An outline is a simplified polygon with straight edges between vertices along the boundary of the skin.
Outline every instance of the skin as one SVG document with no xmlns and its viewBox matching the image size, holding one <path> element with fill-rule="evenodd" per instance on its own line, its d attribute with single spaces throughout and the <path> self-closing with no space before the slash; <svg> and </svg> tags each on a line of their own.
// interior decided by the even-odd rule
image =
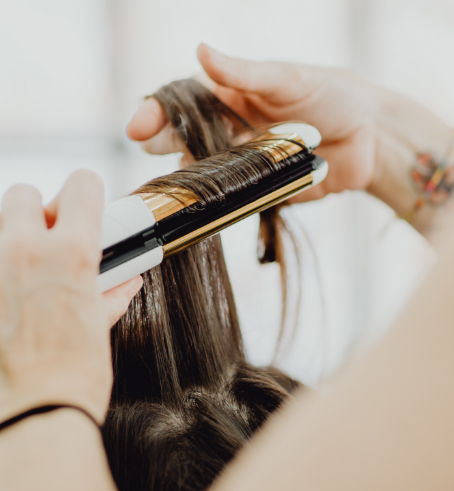
<svg viewBox="0 0 454 491">
<path fill-rule="evenodd" d="M 141 286 L 141 280 L 135 279 L 103 296 L 99 292 L 96 281 L 100 258 L 99 243 L 104 196 L 102 181 L 96 174 L 80 170 L 71 176 L 58 196 L 45 210 L 42 206 L 40 194 L 34 187 L 22 185 L 13 187 L 4 195 L 1 211 L 0 238 L 0 422 L 28 409 L 47 404 L 70 404 L 84 408 L 101 424 L 108 407 L 112 383 L 111 355 L 109 330 L 112 324 L 126 309 L 131 298 Z M 59 410 L 49 414 L 30 418 L 2 432 L 0 436 L 0 488 L 5 489 L 115 489 L 109 472 L 99 431 L 87 417 L 70 410 Z M 24 472 L 11 473 L 11 469 L 18 469 L 18 461 Z M 75 481 L 68 481 L 69 476 L 78 476 Z M 60 450 L 69 446 L 68 455 Z M 54 465 L 60 470 L 55 473 L 51 472 Z M 81 200 L 80 189 L 84 190 Z"/>
<path fill-rule="evenodd" d="M 251 445 L 247 447 L 213 487 L 213 491 L 270 491 L 274 490 L 349 491 L 407 491 L 450 490 L 454 488 L 453 454 L 454 424 L 452 413 L 454 409 L 454 332 L 453 328 L 454 310 L 452 295 L 454 288 L 454 265 L 452 251 L 454 244 L 453 223 L 446 223 L 444 243 L 438 265 L 426 282 L 413 298 L 387 337 L 365 356 L 352 361 L 323 391 L 322 396 L 301 394 L 281 412 L 277 414 Z"/>
<path fill-rule="evenodd" d="M 22 394 L 27 393 L 26 401 L 39 397 L 34 389 L 35 383 L 41 389 L 40 380 L 46 380 L 46 398 L 56 397 L 82 405 L 101 422 L 109 402 L 111 382 L 109 330 L 112 324 L 127 308 L 130 298 L 141 287 L 141 280 L 136 279 L 104 296 L 99 293 L 96 282 L 100 258 L 99 242 L 101 217 L 104 200 L 103 186 L 99 177 L 92 173 L 80 171 L 71 176 L 60 193 L 47 209 L 43 209 L 39 192 L 31 186 L 21 185 L 15 186 L 5 193 L 2 203 L 0 240 L 0 400 L 9 400 L 18 393 L 18 404 Z M 1 405 L 1 416 L 12 410 L 9 403 Z M 79 199 L 80 189 L 84 189 L 83 201 Z"/>
<path fill-rule="evenodd" d="M 385 489 L 396 490 L 453 489 L 452 457 L 454 394 L 452 378 L 454 359 L 452 355 L 454 306 L 451 299 L 454 282 L 452 204 L 438 208 L 421 210 L 412 225 L 432 239 L 437 233 L 442 242 L 439 265 L 402 314 L 391 333 L 364 359 L 355 361 L 325 389 L 322 398 L 300 396 L 272 420 L 215 484 L 217 490 L 336 489 L 340 491 Z M 96 288 L 102 188 L 98 177 L 84 171 L 73 176 L 57 198 L 46 210 L 36 190 L 27 186 L 13 189 L 5 195 L 0 216 L 0 403 L 4 417 L 46 402 L 67 402 L 86 408 L 101 423 L 107 407 L 112 379 L 108 331 L 113 320 L 126 308 L 128 300 L 140 285 L 140 279 L 102 297 Z M 298 119 L 316 125 L 324 139 L 318 152 L 330 162 L 330 174 L 321 185 L 302 194 L 293 201 L 305 201 L 348 189 L 367 191 L 403 214 L 418 198 L 408 177 L 416 152 L 430 149 L 442 155 L 452 131 L 434 115 L 416 103 L 379 88 L 347 71 L 273 62 L 258 63 L 226 57 L 201 44 L 197 54 L 206 74 L 205 83 L 225 102 L 254 125 Z M 24 421 L 0 433 L 0 487 L 4 489 L 114 489 L 96 426 L 82 415 L 66 409 Z M 165 153 L 178 149 L 158 103 L 151 98 L 142 104 L 128 127 L 128 134 L 150 152 Z"/>
<path fill-rule="evenodd" d="M 322 145 L 315 151 L 329 162 L 330 168 L 327 178 L 319 185 L 293 198 L 290 203 L 304 202 L 347 190 L 363 190 L 379 198 L 400 214 L 407 212 L 419 197 L 408 176 L 417 152 L 423 150 L 432 150 L 442 155 L 453 133 L 449 126 L 416 102 L 378 87 L 348 70 L 316 67 L 280 62 L 257 62 L 228 57 L 203 44 L 196 53 L 206 73 L 198 78 L 222 100 L 250 123 L 257 126 L 291 120 L 304 121 L 317 127 L 323 136 Z M 130 138 L 139 142 L 147 152 L 161 154 L 181 149 L 172 137 L 162 110 L 154 98 L 146 98 L 138 109 L 126 130 Z M 437 218 L 438 210 L 427 207 L 421 211 L 411 224 L 431 240 L 434 233 L 432 224 Z"/>
</svg>

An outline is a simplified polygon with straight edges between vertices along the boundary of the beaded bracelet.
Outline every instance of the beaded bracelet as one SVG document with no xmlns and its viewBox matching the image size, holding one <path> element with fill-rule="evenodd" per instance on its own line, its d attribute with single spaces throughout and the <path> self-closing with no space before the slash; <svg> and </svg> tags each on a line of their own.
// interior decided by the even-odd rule
<svg viewBox="0 0 454 491">
<path fill-rule="evenodd" d="M 454 138 L 451 138 L 450 142 L 446 151 L 441 160 L 437 161 L 433 153 L 429 152 L 421 153 L 417 154 L 416 161 L 411 171 L 411 178 L 418 192 L 422 193 L 421 197 L 417 199 L 412 209 L 399 217 L 410 222 L 419 210 L 427 204 L 438 206 L 445 203 L 454 189 L 454 165 L 448 165 L 448 160 L 454 147 Z"/>
</svg>

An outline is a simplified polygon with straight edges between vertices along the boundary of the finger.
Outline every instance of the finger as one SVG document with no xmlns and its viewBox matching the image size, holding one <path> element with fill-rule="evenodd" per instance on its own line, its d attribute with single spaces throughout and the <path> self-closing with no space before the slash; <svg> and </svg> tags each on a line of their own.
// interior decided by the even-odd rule
<svg viewBox="0 0 454 491">
<path fill-rule="evenodd" d="M 126 312 L 131 301 L 141 288 L 143 284 L 143 280 L 141 276 L 138 276 L 125 283 L 104 293 L 103 297 L 107 311 L 110 326 L 113 326 Z"/>
<path fill-rule="evenodd" d="M 205 72 L 201 72 L 192 77 L 214 93 L 221 101 L 251 124 L 257 126 L 266 125 L 273 121 L 268 115 L 263 114 L 264 102 L 260 95 L 254 94 L 247 94 L 232 88 L 220 85 L 212 80 Z M 275 121 L 280 121 L 280 118 Z"/>
<path fill-rule="evenodd" d="M 159 103 L 152 96 L 144 100 L 133 117 L 127 128 L 127 133 L 130 138 L 137 141 L 144 141 L 150 139 L 161 131 L 164 127 L 166 123 L 165 113 Z"/>
<path fill-rule="evenodd" d="M 80 170 L 73 173 L 66 182 L 56 199 L 53 205 L 55 210 L 56 220 L 55 228 L 56 228 L 64 233 L 86 239 L 98 247 L 100 239 L 101 227 L 101 220 L 104 201 L 104 187 L 102 179 L 94 172 L 87 170 Z"/>
<path fill-rule="evenodd" d="M 168 122 L 155 136 L 141 143 L 142 148 L 148 153 L 156 155 L 164 155 L 179 152 L 184 152 L 186 148 L 182 140 L 179 138 L 177 132 Z"/>
<path fill-rule="evenodd" d="M 300 203 L 319 199 L 331 193 L 338 193 L 347 190 L 363 190 L 369 187 L 375 158 L 375 142 L 373 137 L 373 133 L 369 133 L 368 128 L 362 128 L 351 135 L 343 141 L 321 145 L 316 152 L 328 162 L 329 168 L 327 176 L 321 183 L 289 199 L 286 204 Z"/>
<path fill-rule="evenodd" d="M 58 209 L 59 207 L 62 190 L 48 203 L 44 207 L 44 211 L 46 223 L 48 228 L 52 228 L 55 224 L 57 219 Z"/>
<path fill-rule="evenodd" d="M 263 96 L 273 94 L 277 89 L 282 90 L 283 83 L 287 84 L 290 78 L 294 77 L 297 65 L 291 64 L 272 62 L 259 62 L 230 57 L 221 53 L 202 43 L 198 48 L 197 55 L 202 66 L 212 80 L 221 85 L 243 91 L 255 93 Z"/>
<path fill-rule="evenodd" d="M 44 214 L 42 203 L 42 198 L 40 192 L 32 186 L 22 184 L 14 186 L 7 191 L 3 197 L 1 209 L 2 221 L 2 230 L 5 231 L 18 228 L 35 229 L 44 228 L 46 224 Z"/>
</svg>

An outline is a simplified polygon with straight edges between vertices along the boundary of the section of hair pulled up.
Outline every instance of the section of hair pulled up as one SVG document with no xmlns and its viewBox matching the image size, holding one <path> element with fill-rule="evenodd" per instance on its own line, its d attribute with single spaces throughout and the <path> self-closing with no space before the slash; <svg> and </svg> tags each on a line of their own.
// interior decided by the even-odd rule
<svg viewBox="0 0 454 491">
<path fill-rule="evenodd" d="M 169 122 L 174 128 L 178 136 L 191 153 L 196 162 L 171 174 L 151 180 L 136 191 L 136 193 L 156 193 L 167 194 L 176 198 L 180 195 L 196 199 L 199 207 L 222 205 L 224 199 L 230 194 L 249 188 L 253 185 L 288 166 L 289 162 L 285 159 L 288 155 L 283 144 L 277 144 L 283 141 L 282 137 L 275 136 L 267 131 L 254 129 L 224 104 L 212 93 L 195 80 L 184 80 L 174 82 L 162 88 L 152 96 L 162 105 Z M 274 145 L 274 152 L 280 155 L 279 159 L 274 158 L 272 153 L 263 151 L 267 145 Z M 246 134 L 249 141 L 236 145 L 234 143 L 238 136 Z M 304 145 L 300 142 L 293 140 L 287 140 L 305 149 Z"/>
<path fill-rule="evenodd" d="M 250 187 L 267 177 L 282 170 L 288 163 L 285 147 L 281 145 L 275 146 L 275 151 L 281 158 L 276 160 L 271 153 L 261 151 L 265 145 L 275 144 L 283 139 L 268 132 L 266 128 L 258 129 L 253 127 L 220 100 L 210 91 L 200 83 L 192 79 L 173 81 L 152 95 L 163 108 L 167 121 L 175 130 L 178 137 L 190 152 L 196 162 L 171 174 L 154 179 L 139 188 L 135 193 L 157 193 L 166 194 L 184 202 L 189 197 L 197 202 L 186 210 L 199 208 L 221 206 L 227 196 Z M 275 262 L 279 264 L 282 298 L 281 325 L 276 347 L 276 354 L 285 329 L 288 306 L 288 270 L 285 258 L 286 254 L 284 243 L 286 237 L 294 249 L 298 274 L 300 269 L 299 250 L 298 244 L 289 227 L 280 214 L 281 203 L 260 213 L 260 219 L 258 243 L 258 259 L 262 264 Z M 296 304 L 293 327 L 295 332 L 299 309 Z M 299 146 L 304 147 L 300 142 L 293 140 L 286 140 Z M 299 300 L 302 291 L 298 291 L 295 297 Z M 236 144 L 238 140 L 245 141 L 244 143 Z"/>
</svg>

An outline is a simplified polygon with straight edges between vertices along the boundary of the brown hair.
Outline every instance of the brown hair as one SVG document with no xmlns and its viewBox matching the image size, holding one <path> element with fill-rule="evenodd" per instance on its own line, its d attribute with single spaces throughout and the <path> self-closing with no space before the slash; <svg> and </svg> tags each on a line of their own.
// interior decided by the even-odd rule
<svg viewBox="0 0 454 491">
<path fill-rule="evenodd" d="M 186 197 L 196 198 L 197 202 L 193 207 L 222 206 L 225 196 L 251 186 L 271 174 L 280 170 L 287 160 L 276 162 L 263 152 L 257 152 L 257 148 L 263 146 L 264 141 L 270 141 L 271 134 L 264 128 L 260 129 L 254 128 L 196 80 L 177 80 L 162 88 L 153 95 L 163 108 L 168 122 L 176 130 L 176 135 L 185 145 L 197 163 L 166 176 L 152 180 L 137 190 L 136 193 L 160 193 L 182 198 L 183 203 Z M 299 249 L 297 241 L 279 211 L 282 205 L 277 205 L 260 213 L 260 222 L 258 242 L 258 259 L 261 264 L 275 262 L 279 264 L 282 296 L 282 307 L 281 324 L 276 347 L 276 354 L 281 340 L 286 322 L 288 270 L 284 252 L 284 236 L 289 240 L 295 252 L 296 270 L 300 271 Z M 245 132 L 253 140 L 249 143 L 233 146 L 233 142 Z M 295 332 L 299 309 L 299 301 L 295 306 L 295 311 L 293 331 Z M 277 147 L 276 150 L 285 156 L 285 150 Z M 301 291 L 296 291 L 296 298 L 300 299 Z"/>
<path fill-rule="evenodd" d="M 126 314 L 112 330 L 112 349 L 114 365 L 114 384 L 110 408 L 103 430 L 105 445 L 113 475 L 120 490 L 205 490 L 252 434 L 299 384 L 274 368 L 256 368 L 247 363 L 242 347 L 242 340 L 233 295 L 224 261 L 220 239 L 217 235 L 167 259 L 159 266 L 144 274 L 144 286 L 134 299 Z M 192 80 L 175 82 L 159 90 L 154 96 L 161 104 L 169 121 L 197 161 L 232 147 L 235 125 L 247 126 L 203 86 Z M 211 159 L 211 175 L 204 162 L 180 171 L 178 179 L 187 181 L 185 189 L 204 198 L 202 205 L 219 202 L 232 184 L 251 185 L 254 181 L 245 179 L 243 167 L 233 163 L 226 167 L 224 161 Z M 172 193 L 175 178 L 166 176 L 147 184 L 146 189 Z M 269 163 L 255 161 L 250 166 L 260 179 Z M 203 185 L 199 178 L 201 174 L 207 179 Z"/>
</svg>

